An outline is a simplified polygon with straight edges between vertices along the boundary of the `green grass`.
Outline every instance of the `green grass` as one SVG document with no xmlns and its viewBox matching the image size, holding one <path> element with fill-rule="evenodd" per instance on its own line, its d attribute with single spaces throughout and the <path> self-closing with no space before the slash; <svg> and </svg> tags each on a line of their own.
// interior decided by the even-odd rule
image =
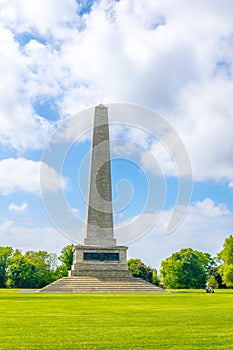
<svg viewBox="0 0 233 350">
<path fill-rule="evenodd" d="M 207 294 L 203 291 L 184 291 L 175 293 L 148 295 L 86 295 L 64 294 L 23 294 L 16 290 L 0 290 L 0 349 L 23 349 L 27 350 L 36 349 L 56 350 L 93 349 L 119 349 L 123 350 L 150 349 L 197 349 L 201 350 L 212 349 L 233 349 L 233 291 L 218 291 L 213 294 Z"/>
</svg>

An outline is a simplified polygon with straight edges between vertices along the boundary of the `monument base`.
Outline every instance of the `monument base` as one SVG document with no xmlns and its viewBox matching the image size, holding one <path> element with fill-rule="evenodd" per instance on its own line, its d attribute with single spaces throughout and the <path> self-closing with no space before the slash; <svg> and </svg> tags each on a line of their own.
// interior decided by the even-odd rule
<svg viewBox="0 0 233 350">
<path fill-rule="evenodd" d="M 69 276 L 89 276 L 107 278 L 112 277 L 119 278 L 123 278 L 132 277 L 132 273 L 128 270 L 127 259 L 127 247 L 121 246 L 108 247 L 98 246 L 78 245 L 74 247 L 74 253 L 73 264 L 69 272 Z"/>
</svg>

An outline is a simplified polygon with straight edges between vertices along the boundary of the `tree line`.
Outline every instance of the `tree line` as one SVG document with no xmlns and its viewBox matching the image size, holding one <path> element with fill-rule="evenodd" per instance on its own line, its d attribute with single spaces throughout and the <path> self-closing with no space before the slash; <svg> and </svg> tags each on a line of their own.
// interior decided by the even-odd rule
<svg viewBox="0 0 233 350">
<path fill-rule="evenodd" d="M 73 258 L 72 253 L 73 245 L 69 245 L 62 249 L 60 256 L 44 251 L 29 251 L 24 254 L 18 249 L 15 250 L 11 247 L 0 247 L 0 288 L 8 287 L 17 288 L 41 288 L 50 283 L 62 277 L 67 276 L 68 271 L 71 267 Z"/>
<path fill-rule="evenodd" d="M 201 252 L 190 248 L 186 249 L 181 249 L 180 251 L 173 254 L 161 263 L 160 275 L 165 288 L 172 289 L 199 288 L 204 288 L 207 286 L 214 288 L 224 288 L 233 287 L 233 237 L 231 234 L 225 241 L 222 250 L 213 258 L 210 254 Z"/>
<path fill-rule="evenodd" d="M 134 277 L 138 277 L 156 285 L 162 284 L 167 289 L 201 288 L 205 288 L 207 284 L 213 288 L 222 288 L 233 287 L 233 235 L 225 240 L 222 251 L 214 258 L 208 253 L 204 253 L 190 248 L 181 249 L 180 251 L 173 254 L 161 263 L 160 274 L 160 279 L 156 270 L 145 264 L 138 258 L 128 260 L 128 265 Z M 44 251 L 29 251 L 23 254 L 20 250 L 9 247 L 0 247 L 0 288 L 10 287 L 13 288 L 41 288 L 50 283 L 62 277 L 67 276 L 68 272 L 71 268 L 73 257 L 73 245 L 72 244 L 63 248 L 59 256 L 55 254 Z"/>
</svg>

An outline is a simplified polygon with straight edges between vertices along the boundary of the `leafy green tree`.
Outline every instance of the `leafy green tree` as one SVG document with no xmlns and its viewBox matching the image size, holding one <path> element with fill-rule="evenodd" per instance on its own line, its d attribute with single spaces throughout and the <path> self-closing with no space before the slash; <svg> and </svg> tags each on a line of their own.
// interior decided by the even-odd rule
<svg viewBox="0 0 233 350">
<path fill-rule="evenodd" d="M 128 266 L 130 271 L 131 269 L 133 277 L 138 277 L 143 279 L 151 283 L 154 283 L 155 285 L 159 285 L 159 279 L 155 270 L 154 270 L 149 266 L 145 265 L 141 260 L 142 259 L 137 258 L 133 259 L 133 258 L 128 260 Z"/>
<path fill-rule="evenodd" d="M 218 271 L 222 278 L 224 284 L 228 287 L 233 287 L 233 237 L 231 234 L 230 237 L 226 238 L 225 243 L 224 241 L 223 249 L 218 255 L 218 257 L 219 261 L 223 262 Z"/>
<path fill-rule="evenodd" d="M 233 264 L 233 236 L 231 235 L 227 238 L 226 238 L 223 246 L 223 250 L 218 254 L 218 259 L 223 261 L 224 263 L 229 264 Z"/>
<path fill-rule="evenodd" d="M 55 275 L 53 270 L 51 270 L 51 260 L 54 259 L 54 256 L 44 251 L 40 251 L 36 252 L 32 251 L 26 252 L 23 256 L 22 252 L 17 249 L 9 260 L 8 269 L 8 282 L 9 286 L 16 288 L 41 288 L 55 280 Z"/>
<path fill-rule="evenodd" d="M 29 257 L 31 261 L 32 266 L 32 270 L 33 272 L 31 277 L 32 279 L 31 284 L 31 288 L 41 288 L 55 280 L 55 271 L 57 259 L 56 254 L 52 254 L 45 251 L 39 251 L 37 252 L 33 251 L 30 251 L 26 252 L 25 257 Z"/>
<path fill-rule="evenodd" d="M 185 249 L 181 249 L 180 251 L 173 254 L 168 258 L 161 263 L 161 268 L 160 272 L 165 288 L 171 288 L 175 289 L 184 288 L 204 288 L 206 284 L 207 280 L 207 274 L 210 267 L 213 263 L 213 259 L 211 258 L 210 254 L 194 250 L 190 248 Z"/>
<path fill-rule="evenodd" d="M 9 259 L 13 253 L 13 248 L 9 247 L 0 247 L 0 288 L 2 288 L 6 287 L 7 277 L 7 271 Z"/>
<path fill-rule="evenodd" d="M 161 285 L 160 284 L 160 280 L 158 276 L 156 271 L 153 269 L 152 274 L 152 283 L 156 285 L 157 286 Z"/>
<path fill-rule="evenodd" d="M 222 278 L 224 284 L 228 287 L 233 287 L 233 264 L 227 264 L 225 263 L 219 267 L 219 272 Z"/>
<path fill-rule="evenodd" d="M 208 286 L 214 288 L 212 289 L 218 288 L 218 283 L 215 277 L 213 275 L 209 277 L 208 282 Z"/>
<path fill-rule="evenodd" d="M 32 267 L 30 263 L 30 259 L 24 256 L 20 250 L 16 249 L 9 261 L 8 268 L 9 266 L 8 273 L 8 283 L 10 287 L 19 288 L 29 287 L 27 283 L 30 283 L 30 279 L 31 275 Z"/>
<path fill-rule="evenodd" d="M 56 270 L 56 278 L 59 278 L 67 276 L 69 270 L 71 270 L 71 267 L 73 263 L 73 251 L 74 245 L 72 244 L 64 247 L 61 251 L 61 253 L 59 257 L 57 258 L 61 261 L 61 265 L 58 266 Z"/>
</svg>

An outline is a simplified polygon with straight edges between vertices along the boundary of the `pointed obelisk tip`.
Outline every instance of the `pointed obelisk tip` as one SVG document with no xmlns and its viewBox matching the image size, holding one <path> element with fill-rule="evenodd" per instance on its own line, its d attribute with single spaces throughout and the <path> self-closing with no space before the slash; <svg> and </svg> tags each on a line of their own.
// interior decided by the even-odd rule
<svg viewBox="0 0 233 350">
<path fill-rule="evenodd" d="M 104 104 L 100 103 L 100 104 L 95 107 L 97 108 L 107 108 Z"/>
</svg>

